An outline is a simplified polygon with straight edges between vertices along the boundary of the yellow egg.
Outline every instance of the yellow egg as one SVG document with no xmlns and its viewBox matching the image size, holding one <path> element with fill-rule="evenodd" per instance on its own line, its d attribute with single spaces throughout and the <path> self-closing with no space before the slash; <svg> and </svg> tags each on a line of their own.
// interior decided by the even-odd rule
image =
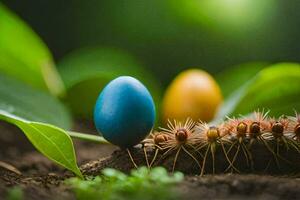
<svg viewBox="0 0 300 200">
<path fill-rule="evenodd" d="M 211 75 L 206 72 L 202 70 L 196 69 L 191 69 L 182 72 L 177 76 L 169 86 L 166 91 L 163 101 L 162 108 L 162 116 L 165 123 L 169 119 L 174 119 L 182 121 L 189 117 L 195 120 L 209 121 L 212 120 L 215 114 L 218 107 L 222 102 L 223 98 L 222 97 L 221 91 L 218 85 Z"/>
</svg>

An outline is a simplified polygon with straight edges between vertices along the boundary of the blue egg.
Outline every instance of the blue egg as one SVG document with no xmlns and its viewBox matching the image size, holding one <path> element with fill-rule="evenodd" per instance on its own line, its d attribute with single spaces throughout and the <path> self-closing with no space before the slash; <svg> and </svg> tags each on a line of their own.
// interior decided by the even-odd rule
<svg viewBox="0 0 300 200">
<path fill-rule="evenodd" d="M 149 133 L 154 125 L 155 117 L 155 106 L 151 95 L 145 86 L 141 82 L 134 78 L 129 76 L 121 76 L 108 83 L 98 97 L 94 111 L 94 122 L 97 129 L 103 136 L 108 141 L 113 144 L 120 146 L 122 148 L 126 148 L 134 146 L 144 139 Z"/>
</svg>

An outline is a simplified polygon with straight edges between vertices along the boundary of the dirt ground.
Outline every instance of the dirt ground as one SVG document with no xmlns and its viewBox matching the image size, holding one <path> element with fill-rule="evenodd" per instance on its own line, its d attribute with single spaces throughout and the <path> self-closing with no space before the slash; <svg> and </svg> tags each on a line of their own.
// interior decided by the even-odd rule
<svg viewBox="0 0 300 200">
<path fill-rule="evenodd" d="M 196 176 L 193 174 L 199 174 L 199 168 L 195 162 L 190 158 L 183 154 L 179 158 L 175 169 L 185 172 L 187 175 L 184 182 L 175 186 L 181 194 L 182 199 L 196 200 L 197 199 L 300 199 L 300 173 L 290 173 L 275 172 L 274 165 L 271 164 L 268 174 L 262 172 L 262 168 L 258 166 L 258 174 L 227 174 L 207 175 L 203 177 Z M 66 178 L 72 176 L 72 174 L 54 164 L 34 149 L 20 130 L 12 125 L 0 121 L 0 161 L 11 165 L 21 172 L 21 174 L 12 171 L 0 166 L 0 199 L 5 199 L 7 191 L 11 188 L 17 185 L 23 189 L 25 195 L 25 199 L 54 199 L 58 200 L 63 199 L 76 199 L 70 190 L 61 182 Z M 126 152 L 119 150 L 115 147 L 107 145 L 100 145 L 89 142 L 75 141 L 75 145 L 78 162 L 84 174 L 91 175 L 97 175 L 104 167 L 113 167 L 126 172 L 130 170 L 133 166 Z M 136 163 L 139 165 L 145 164 L 145 157 L 141 150 L 132 149 L 132 153 Z M 90 133 L 94 132 L 91 124 L 77 122 L 76 130 Z M 171 170 L 174 158 L 168 157 L 158 161 L 154 164 L 164 163 Z M 224 162 L 221 157 L 216 163 L 216 172 L 223 171 L 224 167 L 219 165 Z M 283 167 L 283 171 L 286 172 L 291 168 L 287 165 Z M 267 159 L 268 155 L 261 155 L 261 159 Z M 300 161 L 299 157 L 294 157 L 296 163 Z M 148 156 L 153 156 L 153 152 L 150 152 Z M 212 169 L 208 163 L 207 169 Z M 300 172 L 299 170 L 293 170 L 293 172 Z"/>
</svg>

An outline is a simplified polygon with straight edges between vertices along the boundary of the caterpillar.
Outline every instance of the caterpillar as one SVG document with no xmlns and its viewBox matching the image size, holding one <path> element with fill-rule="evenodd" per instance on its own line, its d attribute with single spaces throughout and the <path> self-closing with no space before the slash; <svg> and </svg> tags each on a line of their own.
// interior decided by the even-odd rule
<svg viewBox="0 0 300 200">
<path fill-rule="evenodd" d="M 172 167 L 172 171 L 176 170 L 176 165 L 179 154 L 185 154 L 192 159 L 194 163 L 198 166 L 199 171 L 199 175 L 203 176 L 206 172 L 207 168 L 208 157 L 210 157 L 212 169 L 208 170 L 215 174 L 215 161 L 216 157 L 223 156 L 226 163 L 224 163 L 223 172 L 228 172 L 228 171 L 240 173 L 246 169 L 250 171 L 254 171 L 257 164 L 255 160 L 258 153 L 255 145 L 262 146 L 262 150 L 267 156 L 269 160 L 265 165 L 265 171 L 272 165 L 276 165 L 277 169 L 281 171 L 281 164 L 284 163 L 293 167 L 293 162 L 289 160 L 286 156 L 282 155 L 282 152 L 288 153 L 292 152 L 297 154 L 299 161 L 300 157 L 300 116 L 297 112 L 294 116 L 283 116 L 276 118 L 269 116 L 267 112 L 256 111 L 251 114 L 250 117 L 228 118 L 220 124 L 214 126 L 201 121 L 196 122 L 191 119 L 182 122 L 169 120 L 166 128 L 160 128 L 154 131 L 145 139 L 141 143 L 148 168 L 150 168 L 156 163 L 168 156 L 174 156 Z M 237 162 L 238 156 L 241 161 L 238 163 L 243 163 L 246 165 L 241 168 Z M 150 158 L 148 154 L 149 151 L 155 151 L 154 155 Z M 131 161 L 137 166 L 134 162 L 130 154 Z"/>
</svg>

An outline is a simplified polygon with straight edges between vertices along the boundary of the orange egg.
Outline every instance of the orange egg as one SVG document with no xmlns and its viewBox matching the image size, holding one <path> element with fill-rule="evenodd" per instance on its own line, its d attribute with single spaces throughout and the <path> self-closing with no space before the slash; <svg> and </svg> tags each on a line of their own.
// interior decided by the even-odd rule
<svg viewBox="0 0 300 200">
<path fill-rule="evenodd" d="M 220 88 L 216 82 L 211 75 L 206 72 L 202 70 L 196 69 L 191 69 L 182 72 L 174 79 L 167 89 L 163 100 L 162 107 L 162 116 L 165 123 L 169 118 L 170 120 L 174 119 L 182 121 L 189 117 L 195 120 L 200 120 L 208 122 L 213 119 L 217 109 L 223 100 Z"/>
</svg>

